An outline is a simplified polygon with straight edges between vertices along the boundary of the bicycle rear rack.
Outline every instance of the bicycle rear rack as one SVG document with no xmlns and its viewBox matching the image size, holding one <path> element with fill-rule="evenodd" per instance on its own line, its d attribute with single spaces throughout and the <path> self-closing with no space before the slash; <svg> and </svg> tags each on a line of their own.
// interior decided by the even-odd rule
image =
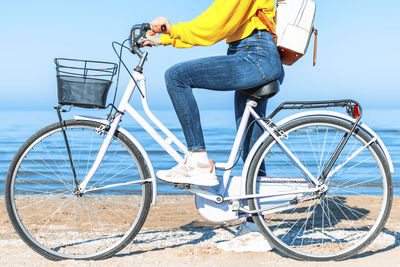
<svg viewBox="0 0 400 267">
<path fill-rule="evenodd" d="M 351 136 L 355 131 L 361 119 L 362 115 L 362 108 L 360 104 L 356 101 L 349 99 L 344 100 L 320 101 L 307 101 L 289 102 L 285 102 L 279 105 L 269 116 L 265 118 L 266 121 L 270 120 L 280 112 L 280 111 L 285 110 L 313 109 L 322 108 L 345 107 L 348 114 L 356 120 L 349 133 L 345 134 L 322 172 L 318 180 L 323 183 L 336 162 L 340 154 L 343 150 L 348 141 Z"/>
<path fill-rule="evenodd" d="M 354 118 L 359 118 L 357 124 L 362 116 L 362 108 L 360 104 L 356 101 L 349 99 L 344 100 L 340 100 L 322 101 L 305 101 L 285 102 L 279 105 L 266 119 L 272 119 L 278 113 L 282 110 L 306 109 L 328 108 L 337 107 L 347 107 L 346 112 Z"/>
</svg>

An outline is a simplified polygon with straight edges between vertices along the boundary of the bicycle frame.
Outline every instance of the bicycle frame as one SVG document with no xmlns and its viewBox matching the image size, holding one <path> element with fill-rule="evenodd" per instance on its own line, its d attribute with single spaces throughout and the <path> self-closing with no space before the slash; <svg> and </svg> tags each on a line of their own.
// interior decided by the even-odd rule
<svg viewBox="0 0 400 267">
<path fill-rule="evenodd" d="M 83 193 L 93 191 L 101 190 L 103 188 L 86 189 L 87 185 L 96 172 L 101 163 L 121 120 L 123 114 L 126 112 L 138 122 L 148 133 L 173 159 L 179 163 L 184 161 L 184 158 L 173 148 L 172 144 L 176 145 L 182 153 L 186 154 L 188 150 L 151 112 L 147 102 L 145 76 L 136 70 L 133 73 L 133 79 L 131 79 L 124 93 L 118 108 L 115 118 L 109 126 L 109 130 L 101 147 L 94 163 L 86 176 L 79 186 L 79 192 Z M 294 164 L 314 186 L 314 188 L 301 191 L 296 191 L 280 192 L 281 195 L 286 194 L 290 195 L 309 192 L 314 192 L 318 191 L 319 181 L 313 176 L 280 139 L 274 129 L 264 121 L 260 117 L 253 109 L 258 104 L 254 101 L 249 101 L 246 106 L 228 161 L 225 163 L 216 163 L 216 167 L 225 168 L 223 176 L 223 180 L 216 195 L 210 192 L 202 189 L 193 188 L 188 190 L 207 199 L 222 202 L 221 196 L 224 196 L 229 186 L 229 182 L 231 178 L 231 169 L 238 154 L 240 147 L 248 121 L 252 117 L 265 129 L 266 133 L 274 138 L 281 149 Z M 132 95 L 137 85 L 142 93 L 142 105 L 148 118 L 168 137 L 164 139 L 129 103 Z M 152 176 L 145 180 L 122 183 L 106 186 L 112 187 L 149 182 L 153 183 L 153 201 L 155 204 L 156 188 L 156 179 L 152 171 Z M 247 199 L 249 198 L 275 196 L 276 192 L 271 194 L 246 196 L 248 195 L 230 197 L 225 200 Z M 105 124 L 109 121 L 101 121 Z"/>
<path fill-rule="evenodd" d="M 286 122 L 303 117 L 315 115 L 332 116 L 351 122 L 364 130 L 374 137 L 373 142 L 377 142 L 388 159 L 391 171 L 393 172 L 393 165 L 386 148 L 378 136 L 371 130 L 363 124 L 357 125 L 356 120 L 337 112 L 312 111 L 300 113 L 278 122 L 276 126 L 269 117 L 266 121 L 255 112 L 254 108 L 258 103 L 254 101 L 248 101 L 237 132 L 230 155 L 226 163 L 216 163 L 215 166 L 219 168 L 225 168 L 219 188 L 215 191 L 213 188 L 203 189 L 195 187 L 189 188 L 184 188 L 200 197 L 217 205 L 221 204 L 224 200 L 232 203 L 232 210 L 241 211 L 245 213 L 251 213 L 257 211 L 250 211 L 240 207 L 239 201 L 254 198 L 271 198 L 287 195 L 287 196 L 305 193 L 312 193 L 320 191 L 323 183 L 318 177 L 314 177 L 288 148 L 281 140 L 282 137 L 277 129 Z M 116 184 L 107 186 L 107 188 L 116 187 L 132 184 L 152 183 L 153 198 L 152 203 L 155 204 L 157 196 L 157 184 L 155 174 L 150 160 L 145 150 L 137 140 L 127 131 L 119 126 L 123 114 L 126 112 L 138 122 L 139 124 L 176 162 L 181 163 L 184 159 L 171 144 L 175 144 L 182 154 L 186 154 L 188 151 L 185 145 L 162 124 L 151 112 L 147 102 L 147 95 L 145 77 L 140 71 L 135 70 L 131 79 L 124 93 L 113 121 L 111 123 L 106 120 L 98 120 L 91 118 L 79 117 L 79 119 L 96 120 L 109 126 L 109 130 L 94 163 L 86 176 L 79 186 L 78 192 L 82 193 L 101 190 L 103 188 L 94 188 L 86 189 L 87 184 L 96 172 L 108 148 L 116 130 L 125 134 L 138 148 L 142 154 L 149 168 L 151 177 L 143 180 Z M 257 149 L 268 136 L 274 138 L 281 150 L 287 157 L 302 173 L 311 186 L 309 188 L 291 189 L 278 192 L 267 192 L 262 194 L 248 195 L 239 188 L 245 188 L 247 171 Z M 231 170 L 238 155 L 240 146 L 250 117 L 254 118 L 257 122 L 265 131 L 253 147 L 250 152 L 244 165 L 240 183 L 232 183 Z M 140 88 L 142 105 L 147 117 L 166 135 L 166 139 L 162 137 L 157 130 L 152 127 L 129 103 L 132 95 L 136 87 Z M 330 177 L 348 162 L 344 162 L 328 173 L 326 177 Z M 354 156 L 361 152 L 357 150 Z M 363 149 L 367 149 L 368 144 Z"/>
<path fill-rule="evenodd" d="M 205 187 L 186 184 L 174 184 L 175 188 L 187 190 L 195 194 L 194 200 L 198 212 L 207 220 L 220 223 L 251 217 L 261 233 L 282 253 L 297 260 L 310 260 L 322 261 L 343 260 L 353 256 L 371 243 L 385 227 L 393 201 L 393 185 L 390 172 L 394 172 L 392 160 L 382 140 L 367 126 L 361 123 L 362 108 L 355 100 L 284 102 L 267 117 L 261 117 L 255 112 L 258 102 L 251 99 L 264 99 L 268 96 L 254 97 L 263 90 L 258 90 L 256 95 L 249 95 L 227 163 L 217 163 L 219 186 Z M 110 104 L 113 108 L 106 119 L 78 116 L 73 120 L 62 121 L 63 102 L 56 108 L 59 121 L 39 130 L 23 144 L 13 158 L 5 180 L 4 198 L 10 221 L 20 238 L 37 253 L 51 260 L 97 260 L 109 258 L 129 245 L 142 228 L 149 213 L 150 204 L 156 205 L 157 183 L 155 172 L 147 152 L 135 136 L 119 125 L 123 115 L 129 115 L 178 163 L 184 162 L 183 154 L 188 155 L 188 150 L 152 113 L 147 103 L 146 79 L 142 72 L 148 53 L 139 51 L 151 24 L 135 25 L 131 33 L 131 52 L 139 56 L 140 61 L 133 72 L 127 68 L 122 59 L 123 42 L 118 58 L 131 77 L 118 107 Z M 240 157 L 241 147 L 249 129 L 249 121 L 259 124 L 264 131 L 249 151 L 239 176 L 232 177 L 232 171 Z M 139 91 L 146 120 L 129 103 L 135 90 Z M 282 109 L 303 109 L 307 112 L 298 112 L 276 123 L 271 120 Z M 316 109 L 346 107 L 346 113 Z M 140 28 L 140 35 L 134 32 Z M 86 106 L 78 102 L 77 106 Z"/>
</svg>

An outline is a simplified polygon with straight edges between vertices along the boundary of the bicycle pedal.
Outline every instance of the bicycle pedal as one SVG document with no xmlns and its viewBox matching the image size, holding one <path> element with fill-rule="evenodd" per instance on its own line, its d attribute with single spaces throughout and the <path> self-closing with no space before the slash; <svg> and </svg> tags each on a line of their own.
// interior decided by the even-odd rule
<svg viewBox="0 0 400 267">
<path fill-rule="evenodd" d="M 186 189 L 190 189 L 191 187 L 191 185 L 189 184 L 174 184 L 174 188 L 177 189 L 185 190 Z"/>
</svg>

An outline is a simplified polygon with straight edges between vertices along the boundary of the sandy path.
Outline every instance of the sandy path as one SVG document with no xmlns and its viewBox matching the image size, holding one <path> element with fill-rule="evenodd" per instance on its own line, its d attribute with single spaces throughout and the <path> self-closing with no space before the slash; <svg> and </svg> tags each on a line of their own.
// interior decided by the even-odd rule
<svg viewBox="0 0 400 267">
<path fill-rule="evenodd" d="M 302 262 L 296 261 L 279 254 L 276 250 L 260 253 L 252 252 L 238 253 L 222 251 L 216 247 L 218 242 L 231 239 L 237 230 L 240 222 L 222 225 L 209 223 L 199 215 L 195 208 L 192 196 L 159 196 L 157 206 L 152 207 L 146 223 L 134 242 L 114 257 L 106 260 L 94 262 L 66 261 L 58 262 L 56 266 L 381 266 L 400 266 L 400 212 L 397 208 L 400 204 L 400 197 L 395 198 L 391 215 L 384 231 L 372 245 L 356 257 L 342 262 L 317 263 L 313 262 Z M 4 205 L 1 197 L 0 212 L 0 266 L 55 266 L 55 263 L 47 260 L 34 252 L 18 238 L 8 220 Z"/>
</svg>

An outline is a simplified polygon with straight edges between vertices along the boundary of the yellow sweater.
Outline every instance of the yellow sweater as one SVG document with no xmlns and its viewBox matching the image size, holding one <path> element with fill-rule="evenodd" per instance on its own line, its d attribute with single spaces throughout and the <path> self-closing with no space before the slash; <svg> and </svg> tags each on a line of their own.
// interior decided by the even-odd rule
<svg viewBox="0 0 400 267">
<path fill-rule="evenodd" d="M 163 45 L 172 45 L 178 48 L 185 48 L 195 46 L 208 46 L 216 43 L 224 39 L 229 43 L 248 37 L 255 29 L 263 30 L 268 28 L 256 17 L 256 10 L 261 9 L 265 13 L 272 23 L 275 16 L 275 4 L 274 0 L 216 0 L 206 11 L 192 21 L 184 23 L 178 23 L 178 25 L 172 25 L 171 31 L 170 35 L 161 35 L 161 41 Z"/>
</svg>

